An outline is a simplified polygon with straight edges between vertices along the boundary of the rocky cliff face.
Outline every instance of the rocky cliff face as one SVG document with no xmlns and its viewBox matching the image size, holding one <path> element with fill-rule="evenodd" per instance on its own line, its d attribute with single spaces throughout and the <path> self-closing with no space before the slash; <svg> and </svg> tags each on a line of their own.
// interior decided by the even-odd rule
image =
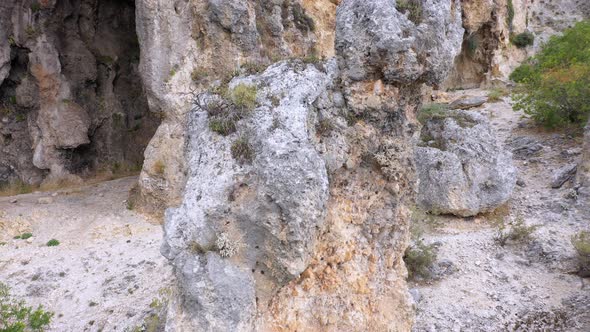
<svg viewBox="0 0 590 332">
<path fill-rule="evenodd" d="M 494 79 L 505 79 L 519 63 L 536 52 L 540 46 L 551 36 L 556 34 L 571 26 L 575 22 L 590 17 L 590 5 L 587 1 L 571 0 L 549 1 L 509 0 L 462 0 L 463 15 L 463 25 L 465 32 L 461 55 L 455 59 L 454 69 L 442 86 L 449 88 L 471 88 L 493 83 Z M 511 37 L 524 32 L 531 32 L 535 37 L 534 45 L 521 49 L 511 43 Z"/>
<path fill-rule="evenodd" d="M 414 195 L 413 136 L 417 127 L 414 116 L 421 99 L 421 84 L 437 84 L 451 67 L 451 60 L 459 52 L 462 36 L 460 4 L 451 0 L 425 1 L 419 19 L 398 8 L 393 0 L 367 1 L 345 0 L 338 6 L 335 32 L 336 60 L 322 61 L 287 60 L 276 63 L 259 74 L 239 75 L 209 92 L 197 94 L 195 111 L 187 112 L 185 162 L 188 175 L 181 206 L 167 211 L 163 253 L 174 265 L 178 282 L 178 292 L 171 303 L 167 324 L 168 330 L 305 331 L 377 330 L 406 331 L 411 328 L 413 312 L 405 283 L 406 273 L 402 258 L 407 243 L 409 214 Z M 236 94 L 245 89 L 256 96 L 256 105 L 246 111 Z M 218 127 L 219 121 L 233 119 L 226 127 Z"/>
<path fill-rule="evenodd" d="M 140 66 L 151 110 L 161 113 L 164 119 L 146 152 L 146 162 L 140 180 L 140 204 L 153 212 L 163 211 L 165 207 L 180 203 L 188 169 L 185 162 L 187 112 L 190 108 L 190 91 L 205 89 L 217 80 L 226 81 L 234 73 L 256 71 L 280 59 L 293 57 L 308 58 L 333 56 L 334 20 L 337 0 L 307 1 L 256 1 L 202 0 L 187 2 L 174 2 L 159 0 L 137 0 L 137 30 L 142 49 Z M 166 164 L 163 174 L 153 165 Z"/>
<path fill-rule="evenodd" d="M 59 179 L 73 175 L 81 175 L 101 169 L 116 171 L 121 168 L 139 168 L 143 160 L 143 150 L 160 121 L 150 114 L 138 74 L 139 46 L 135 33 L 134 1 L 80 1 L 5 1 L 1 4 L 0 55 L 0 106 L 2 121 L 0 125 L 0 146 L 3 152 L 0 156 L 0 182 L 4 183 L 19 180 L 37 185 L 44 179 Z"/>
</svg>

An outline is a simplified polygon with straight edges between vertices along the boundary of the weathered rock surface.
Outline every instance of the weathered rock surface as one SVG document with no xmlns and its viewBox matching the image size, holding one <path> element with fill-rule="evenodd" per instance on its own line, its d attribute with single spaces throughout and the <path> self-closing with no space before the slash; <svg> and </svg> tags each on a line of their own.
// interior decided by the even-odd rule
<svg viewBox="0 0 590 332">
<path fill-rule="evenodd" d="M 495 137 L 486 119 L 477 113 L 465 111 L 452 111 L 447 118 L 435 118 L 428 121 L 422 131 L 420 144 L 415 153 L 419 184 L 417 202 L 427 211 L 438 214 L 452 214 L 460 216 L 471 216 L 491 211 L 504 203 L 510 198 L 516 182 L 516 170 L 512 162 L 512 154 L 504 150 Z"/>
<path fill-rule="evenodd" d="M 404 83 L 422 82 L 432 84 L 443 79 L 451 68 L 448 59 L 452 59 L 458 53 L 464 30 L 461 25 L 461 9 L 454 1 L 440 0 L 424 0 L 419 7 L 417 17 L 412 17 L 398 10 L 396 0 L 377 0 L 375 1 L 344 1 L 337 10 L 341 13 L 353 12 L 357 15 L 340 15 L 336 31 L 337 39 L 336 47 L 343 60 L 341 65 L 347 78 L 354 81 L 370 79 L 382 79 L 387 82 Z"/>
<path fill-rule="evenodd" d="M 167 207 L 180 204 L 182 191 L 185 185 L 187 168 L 184 153 L 186 142 L 187 111 L 191 108 L 189 91 L 206 89 L 218 79 L 225 80 L 236 72 L 246 72 L 252 69 L 256 70 L 282 58 L 332 56 L 333 52 L 335 5 L 334 0 L 309 1 L 291 0 L 267 1 L 256 0 L 240 1 L 218 0 L 201 0 L 179 3 L 162 0 L 137 0 L 137 28 L 141 51 L 140 69 L 151 110 L 162 115 L 163 121 L 145 152 L 146 160 L 140 179 L 140 205 L 154 212 L 161 211 Z M 159 163 L 167 164 L 164 172 L 157 172 Z"/>
<path fill-rule="evenodd" d="M 132 1 L 106 1 L 92 2 L 78 0 L 67 2 L 45 1 L 4 1 L 0 7 L 0 113 L 3 118 L 0 128 L 2 133 L 0 163 L 8 173 L 0 174 L 0 185 L 19 180 L 36 185 L 45 178 L 61 178 L 101 171 L 114 171 L 136 169 L 143 163 L 143 151 L 159 122 L 148 110 L 137 68 L 139 49 L 135 32 L 134 5 Z"/>
<path fill-rule="evenodd" d="M 576 174 L 577 168 L 577 164 L 570 164 L 558 169 L 553 173 L 551 181 L 551 187 L 555 189 L 561 187 L 568 181 L 574 179 Z"/>
<path fill-rule="evenodd" d="M 470 97 L 460 98 L 452 102 L 449 106 L 450 109 L 458 109 L 465 110 L 473 108 L 478 107 L 486 103 L 488 98 L 484 96 L 476 96 L 474 97 Z"/>
<path fill-rule="evenodd" d="M 532 55 L 553 35 L 558 34 L 574 22 L 590 17 L 590 4 L 586 1 L 571 0 L 549 1 L 507 0 L 461 0 L 462 6 L 463 26 L 465 30 L 464 39 L 460 56 L 456 58 L 454 68 L 443 86 L 451 88 L 473 88 L 492 84 L 497 79 L 505 79 L 523 60 Z M 510 36 L 529 31 L 535 35 L 534 45 L 521 49 L 511 44 Z"/>
</svg>

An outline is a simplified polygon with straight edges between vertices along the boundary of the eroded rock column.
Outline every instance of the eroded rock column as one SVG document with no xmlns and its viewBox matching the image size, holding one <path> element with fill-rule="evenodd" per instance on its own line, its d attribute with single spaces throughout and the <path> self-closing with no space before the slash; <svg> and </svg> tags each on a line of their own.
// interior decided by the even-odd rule
<svg viewBox="0 0 590 332">
<path fill-rule="evenodd" d="M 276 63 L 260 74 L 234 78 L 227 86 L 228 91 L 244 86 L 256 88 L 257 107 L 236 121 L 234 130 L 221 134 L 210 125 L 215 112 L 203 107 L 189 113 L 186 159 L 188 178 L 181 206 L 167 210 L 163 253 L 174 264 L 179 290 L 172 300 L 168 315 L 167 330 L 175 331 L 409 331 L 413 321 L 413 311 L 405 280 L 406 272 L 402 257 L 408 241 L 409 212 L 414 200 L 415 182 L 412 139 L 416 128 L 414 114 L 421 101 L 421 84 L 436 84 L 444 78 L 460 48 L 462 35 L 460 3 L 452 0 L 420 1 L 420 16 L 397 9 L 395 0 L 370 1 L 344 0 L 338 8 L 336 24 L 336 59 L 311 65 L 295 60 Z M 219 96 L 208 94 L 204 99 L 217 100 Z"/>
</svg>

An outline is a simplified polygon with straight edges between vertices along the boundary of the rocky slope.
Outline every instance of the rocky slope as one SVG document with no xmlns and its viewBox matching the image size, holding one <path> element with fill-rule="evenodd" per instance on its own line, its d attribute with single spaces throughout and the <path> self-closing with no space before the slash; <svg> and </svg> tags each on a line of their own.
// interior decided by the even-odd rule
<svg viewBox="0 0 590 332">
<path fill-rule="evenodd" d="M 577 256 L 570 241 L 572 236 L 583 230 L 588 230 L 588 198 L 574 193 L 581 188 L 587 189 L 587 183 L 582 187 L 571 178 L 558 188 L 552 188 L 552 179 L 565 166 L 587 162 L 582 153 L 582 136 L 564 132 L 544 132 L 511 107 L 509 97 L 500 102 L 486 104 L 472 111 L 488 119 L 500 144 L 514 153 L 514 163 L 518 170 L 518 185 L 508 203 L 495 212 L 468 218 L 415 214 L 413 219 L 414 227 L 424 233 L 419 235 L 427 245 L 434 245 L 438 257 L 432 272 L 432 279 L 420 280 L 411 283 L 412 293 L 417 301 L 417 316 L 414 331 L 476 330 L 481 331 L 587 331 L 590 327 L 588 281 L 577 275 Z M 508 227 L 519 221 L 534 228 L 530 237 L 501 244 L 497 241 L 502 225 Z M 452 98 L 462 95 L 486 95 L 486 91 L 468 90 L 456 93 Z"/>
<path fill-rule="evenodd" d="M 61 332 L 80 331 L 135 331 L 154 315 L 161 315 L 160 308 L 164 304 L 173 279 L 171 267 L 159 252 L 162 234 L 161 225 L 135 212 L 129 210 L 125 200 L 130 187 L 137 181 L 136 176 L 103 183 L 55 191 L 0 198 L 0 282 L 11 287 L 11 293 L 35 308 L 40 305 L 54 314 L 49 331 Z M 45 244 L 52 238 L 60 242 L 59 246 L 49 247 Z M 32 233 L 29 239 L 13 238 L 26 233 Z"/>
</svg>

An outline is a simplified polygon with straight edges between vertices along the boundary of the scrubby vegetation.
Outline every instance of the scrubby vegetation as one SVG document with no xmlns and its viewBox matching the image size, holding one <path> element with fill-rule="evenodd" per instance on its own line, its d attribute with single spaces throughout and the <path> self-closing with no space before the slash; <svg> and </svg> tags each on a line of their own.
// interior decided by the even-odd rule
<svg viewBox="0 0 590 332">
<path fill-rule="evenodd" d="M 571 240 L 573 246 L 578 254 L 578 259 L 580 266 L 580 270 L 586 270 L 590 272 L 590 232 L 580 232 L 572 237 Z"/>
<path fill-rule="evenodd" d="M 412 243 L 406 250 L 403 257 L 408 273 L 409 280 L 428 279 L 432 278 L 432 268 L 437 258 L 436 247 L 432 244 L 428 245 L 423 242 L 423 233 L 424 231 L 421 222 L 427 221 L 429 224 L 432 223 L 431 216 L 415 208 L 412 214 L 412 225 L 410 231 L 412 239 Z"/>
<path fill-rule="evenodd" d="M 55 239 L 52 239 L 48 241 L 46 245 L 50 247 L 53 246 L 57 246 L 61 243 L 59 241 Z"/>
<path fill-rule="evenodd" d="M 26 305 L 24 301 L 18 300 L 11 296 L 9 287 L 6 285 L 0 282 L 0 332 L 30 332 L 28 331 L 40 332 L 45 331 L 50 324 L 53 313 L 45 311 L 41 305 L 36 310 Z"/>
<path fill-rule="evenodd" d="M 231 153 L 233 158 L 241 164 L 251 163 L 254 158 L 254 150 L 247 136 L 242 136 L 233 142 L 231 149 Z"/>
<path fill-rule="evenodd" d="M 229 91 L 228 97 L 233 103 L 236 107 L 247 110 L 251 110 L 256 107 L 257 87 L 253 85 L 248 85 L 243 83 L 239 84 Z"/>
<path fill-rule="evenodd" d="M 23 233 L 23 234 L 15 236 L 14 239 L 20 239 L 25 240 L 30 238 L 34 235 L 31 233 Z"/>
<path fill-rule="evenodd" d="M 399 12 L 403 13 L 408 15 L 408 19 L 416 24 L 421 24 L 423 17 L 423 11 L 422 4 L 420 0 L 397 0 L 397 4 L 396 7 Z"/>
<path fill-rule="evenodd" d="M 578 23 L 572 28 L 565 31 L 563 35 L 554 37 L 545 45 L 539 53 L 520 66 L 511 74 L 510 78 L 520 84 L 514 95 L 515 102 L 514 109 L 523 111 L 539 123 L 549 128 L 553 128 L 571 125 L 581 125 L 585 124 L 590 113 L 590 21 L 584 21 Z"/>
<path fill-rule="evenodd" d="M 512 43 L 513 44 L 519 48 L 524 48 L 528 46 L 530 46 L 534 44 L 534 35 L 530 32 L 522 32 L 524 33 L 517 34 L 511 37 L 510 39 Z"/>
<path fill-rule="evenodd" d="M 33 186 L 26 183 L 21 180 L 17 180 L 9 183 L 4 184 L 0 184 L 0 197 L 7 196 L 11 196 L 30 193 L 33 191 Z"/>
<path fill-rule="evenodd" d="M 537 225 L 533 225 L 527 226 L 522 218 L 518 217 L 511 225 L 507 225 L 503 219 L 498 222 L 497 226 L 498 228 L 494 240 L 497 243 L 502 246 L 504 246 L 510 242 L 517 244 L 521 244 L 530 242 L 533 238 L 532 235 L 539 226 Z"/>
<path fill-rule="evenodd" d="M 444 117 L 449 108 L 448 105 L 444 104 L 433 103 L 433 104 L 424 105 L 418 112 L 417 118 L 420 123 L 425 124 L 429 120 L 436 117 Z"/>
<path fill-rule="evenodd" d="M 506 88 L 504 88 L 498 87 L 500 88 L 495 88 L 490 90 L 488 94 L 488 102 L 489 102 L 493 103 L 502 101 L 502 97 L 506 96 L 510 93 L 509 92 Z"/>
</svg>

